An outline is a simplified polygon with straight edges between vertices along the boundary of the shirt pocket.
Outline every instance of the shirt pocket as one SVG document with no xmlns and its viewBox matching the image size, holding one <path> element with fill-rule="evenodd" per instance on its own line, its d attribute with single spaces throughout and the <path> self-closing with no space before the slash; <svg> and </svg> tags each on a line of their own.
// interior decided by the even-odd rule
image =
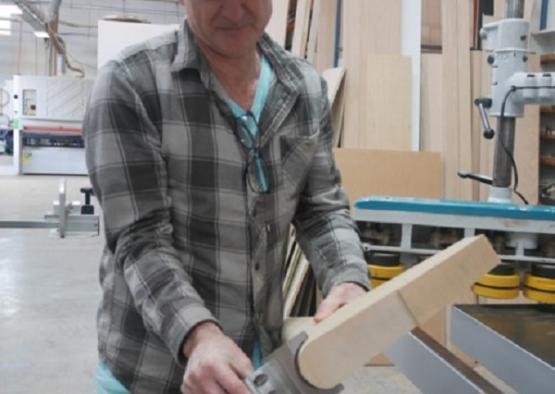
<svg viewBox="0 0 555 394">
<path fill-rule="evenodd" d="M 288 135 L 284 136 L 280 136 L 281 170 L 284 183 L 287 191 L 296 195 L 301 192 L 304 187 L 309 170 L 314 156 L 317 150 L 319 139 L 318 140 L 319 133 L 317 132 L 308 136 Z"/>
</svg>

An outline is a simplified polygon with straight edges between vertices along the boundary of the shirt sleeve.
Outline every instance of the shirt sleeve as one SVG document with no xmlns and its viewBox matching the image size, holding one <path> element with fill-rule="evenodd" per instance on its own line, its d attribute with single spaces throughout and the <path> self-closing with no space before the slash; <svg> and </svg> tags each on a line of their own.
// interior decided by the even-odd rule
<svg viewBox="0 0 555 394">
<path fill-rule="evenodd" d="M 157 103 L 155 95 L 140 95 L 124 64 L 112 62 L 101 70 L 93 88 L 83 126 L 85 138 L 87 167 L 94 190 L 103 210 L 106 242 L 115 259 L 116 270 L 121 270 L 130 291 L 134 308 L 139 312 L 146 328 L 161 338 L 179 363 L 183 363 L 182 344 L 191 329 L 203 321 L 212 321 L 219 324 L 207 308 L 193 286 L 190 276 L 184 270 L 180 259 L 185 257 L 176 251 L 172 242 L 173 229 L 170 214 L 170 201 L 166 166 L 162 152 L 160 131 L 157 126 L 155 110 Z"/>
<path fill-rule="evenodd" d="M 365 261 L 357 227 L 350 215 L 348 198 L 341 186 L 340 175 L 335 163 L 332 150 L 333 130 L 331 125 L 330 106 L 327 97 L 327 87 L 325 81 L 321 80 L 322 92 L 320 103 L 320 121 L 318 146 L 311 164 L 304 189 L 301 194 L 293 222 L 297 231 L 298 240 L 311 265 L 318 283 L 321 287 L 324 296 L 328 294 L 331 288 L 341 283 L 350 282 L 358 284 L 366 289 L 370 288 L 367 265 Z"/>
</svg>

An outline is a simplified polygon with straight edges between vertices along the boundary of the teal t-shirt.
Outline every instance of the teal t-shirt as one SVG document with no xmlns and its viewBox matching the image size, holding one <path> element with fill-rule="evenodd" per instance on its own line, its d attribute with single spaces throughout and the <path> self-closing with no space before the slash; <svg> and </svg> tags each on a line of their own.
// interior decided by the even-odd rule
<svg viewBox="0 0 555 394">
<path fill-rule="evenodd" d="M 262 57 L 261 62 L 261 68 L 255 96 L 250 111 L 253 114 L 254 118 L 248 117 L 247 125 L 251 134 L 255 137 L 259 131 L 258 126 L 262 112 L 264 107 L 273 81 L 274 75 L 273 71 L 269 63 L 265 57 Z M 256 369 L 262 365 L 262 354 L 259 340 L 256 340 L 251 359 L 253 366 Z M 229 98 L 228 99 L 228 104 L 234 116 L 238 118 L 245 116 L 249 111 L 242 108 L 236 102 Z"/>
</svg>

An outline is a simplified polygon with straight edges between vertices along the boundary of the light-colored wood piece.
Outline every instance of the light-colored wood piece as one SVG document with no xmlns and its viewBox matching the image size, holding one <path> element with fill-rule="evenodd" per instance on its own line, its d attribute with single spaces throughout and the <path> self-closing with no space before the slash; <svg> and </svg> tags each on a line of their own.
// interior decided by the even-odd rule
<svg viewBox="0 0 555 394">
<path fill-rule="evenodd" d="M 471 63 L 470 50 L 471 44 L 470 37 L 473 36 L 472 7 L 473 2 L 470 0 L 457 0 L 458 28 L 458 48 L 457 46 L 459 67 L 458 71 L 459 99 L 458 127 L 459 139 L 459 170 L 468 171 L 472 170 L 473 155 L 472 146 L 471 109 L 472 104 L 471 87 Z M 457 177 L 459 182 L 460 198 L 467 200 L 473 200 L 473 185 L 471 181 L 461 179 Z"/>
<path fill-rule="evenodd" d="M 441 0 L 422 0 L 422 46 L 433 47 L 439 47 L 442 45 L 441 16 Z"/>
<path fill-rule="evenodd" d="M 322 76 L 327 83 L 328 93 L 328 98 L 331 107 L 333 107 L 336 97 L 339 91 L 343 81 L 345 74 L 345 69 L 340 67 L 336 68 L 326 69 L 322 74 Z"/>
<path fill-rule="evenodd" d="M 410 136 L 411 140 L 410 145 L 411 150 L 416 151 L 420 151 L 420 139 L 421 135 L 420 130 L 420 115 L 421 97 L 420 93 L 421 83 L 421 58 L 422 0 L 402 0 L 402 27 L 401 31 L 402 47 L 402 55 L 407 56 L 411 62 L 411 80 L 410 103 L 411 101 L 410 114 L 411 119 L 410 124 Z"/>
<path fill-rule="evenodd" d="M 442 54 L 422 54 L 421 93 L 421 150 L 428 152 L 442 152 L 443 148 L 444 129 L 442 123 L 443 102 L 442 97 Z"/>
<path fill-rule="evenodd" d="M 358 198 L 376 195 L 429 198 L 442 198 L 441 177 L 441 161 L 439 153 L 421 152 L 411 152 L 341 148 L 334 150 L 335 162 L 341 173 L 343 187 L 349 196 L 350 201 L 354 203 Z"/>
<path fill-rule="evenodd" d="M 358 115 L 363 122 L 359 129 L 349 128 L 345 124 L 343 146 L 353 148 L 389 149 L 402 150 L 411 150 L 411 61 L 409 57 L 398 55 L 368 55 L 367 66 L 364 85 L 366 90 L 363 98 L 365 102 L 364 108 L 359 108 L 362 112 Z M 348 112 L 351 102 L 347 102 L 346 112 Z M 346 77 L 349 78 L 349 70 Z"/>
<path fill-rule="evenodd" d="M 286 294 L 284 304 L 284 319 L 290 316 L 297 299 L 300 292 L 306 276 L 310 268 L 310 264 L 302 252 L 299 247 L 300 255 L 296 256 L 297 264 L 296 268 L 292 272 L 291 284 L 289 290 Z"/>
<path fill-rule="evenodd" d="M 266 32 L 270 35 L 271 38 L 283 47 L 285 46 L 290 0 L 272 0 L 272 4 L 273 8 L 272 16 L 266 28 Z"/>
<path fill-rule="evenodd" d="M 472 165 L 471 134 L 470 60 L 468 26 L 470 22 L 470 4 L 468 0 L 444 0 L 441 5 L 442 13 L 443 83 L 443 99 L 445 104 L 443 110 L 443 124 L 445 131 L 445 137 L 443 141 L 443 147 L 445 170 L 445 193 L 447 198 L 466 199 L 472 199 L 472 186 L 468 181 L 462 180 L 456 175 L 459 170 L 469 171 Z"/>
<path fill-rule="evenodd" d="M 480 154 L 481 140 L 484 139 L 483 134 L 483 128 L 479 111 L 477 106 L 472 105 L 471 119 L 472 149 L 472 166 L 471 171 L 476 174 L 480 174 Z M 482 67 L 487 67 L 487 64 L 483 64 L 482 51 L 471 51 L 471 79 L 472 83 L 471 92 L 472 98 L 475 99 L 482 96 Z M 480 200 L 480 183 L 474 181 L 468 180 L 472 185 L 472 194 L 473 200 Z"/>
<path fill-rule="evenodd" d="M 350 0 L 343 2 L 342 22 L 343 58 L 343 65 L 347 70 L 345 85 L 345 113 L 343 135 L 343 146 L 350 147 L 364 147 L 360 145 L 358 135 L 366 133 L 366 125 L 368 106 L 367 102 L 369 90 L 367 86 L 368 76 L 368 54 L 401 54 L 401 0 L 380 1 L 376 0 Z M 377 95 L 374 90 L 371 95 Z M 384 93 L 379 91 L 378 95 Z"/>
<path fill-rule="evenodd" d="M 410 57 L 394 55 L 369 55 L 367 73 L 367 88 L 366 101 L 367 105 L 364 111 L 366 119 L 362 143 L 358 146 L 376 149 L 411 150 L 411 120 L 412 115 L 411 88 L 411 62 Z"/>
<path fill-rule="evenodd" d="M 334 136 L 332 146 L 335 147 L 339 147 L 341 143 L 342 134 L 343 130 L 343 125 L 345 105 L 344 82 L 340 87 L 333 104 L 332 109 L 332 125 L 334 132 Z"/>
<path fill-rule="evenodd" d="M 501 262 L 484 235 L 464 239 L 410 269 L 362 297 L 346 305 L 322 322 L 306 330 L 308 338 L 299 351 L 297 360 L 300 373 L 309 383 L 319 388 L 332 388 L 341 382 L 359 367 L 363 366 L 370 356 L 375 355 L 385 350 L 399 338 L 416 326 L 425 322 L 464 292 L 485 273 Z"/>
<path fill-rule="evenodd" d="M 321 4 L 320 0 L 313 0 L 313 4 L 311 14 L 308 40 L 307 44 L 306 59 L 311 63 L 315 62 L 318 39 L 320 27 L 320 22 Z"/>
<path fill-rule="evenodd" d="M 317 48 L 316 52 L 315 65 L 318 71 L 322 72 L 327 69 L 334 67 L 335 44 L 336 34 L 337 0 L 314 0 L 320 3 L 319 24 L 320 27 L 318 31 Z"/>
<path fill-rule="evenodd" d="M 312 0 L 297 0 L 297 5 L 295 17 L 295 22 L 293 35 L 291 52 L 295 55 L 305 59 L 306 53 L 309 25 L 310 11 L 312 3 Z"/>
</svg>

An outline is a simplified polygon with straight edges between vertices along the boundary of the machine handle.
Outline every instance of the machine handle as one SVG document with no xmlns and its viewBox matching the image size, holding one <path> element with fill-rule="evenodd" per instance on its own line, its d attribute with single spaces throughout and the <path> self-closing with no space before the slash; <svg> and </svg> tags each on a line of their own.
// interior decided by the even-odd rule
<svg viewBox="0 0 555 394">
<path fill-rule="evenodd" d="M 492 185 L 492 178 L 486 176 L 463 171 L 460 171 L 457 173 L 460 178 L 465 179 L 471 179 L 488 185 Z"/>
<path fill-rule="evenodd" d="M 478 108 L 482 124 L 484 130 L 483 134 L 484 138 L 488 139 L 492 139 L 494 137 L 495 133 L 489 122 L 486 110 L 487 109 L 491 108 L 492 100 L 489 98 L 480 97 L 480 98 L 475 99 L 474 103 Z"/>
</svg>

